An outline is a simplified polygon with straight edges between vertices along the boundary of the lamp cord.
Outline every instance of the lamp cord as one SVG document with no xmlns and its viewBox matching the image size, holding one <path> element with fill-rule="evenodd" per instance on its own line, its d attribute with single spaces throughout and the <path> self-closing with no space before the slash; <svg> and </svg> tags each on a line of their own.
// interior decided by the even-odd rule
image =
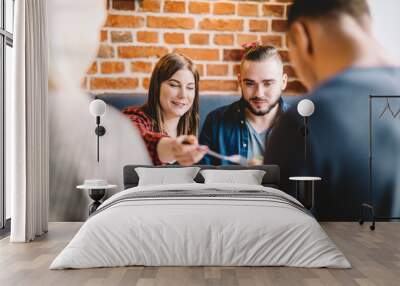
<svg viewBox="0 0 400 286">
<path fill-rule="evenodd" d="M 96 119 L 97 129 L 96 127 L 97 143 L 97 162 L 99 162 L 99 140 L 100 124 L 100 116 L 97 116 Z"/>
<path fill-rule="evenodd" d="M 308 121 L 306 116 L 304 116 L 304 138 L 305 136 L 304 141 L 304 155 L 305 167 L 307 167 L 307 145 L 308 129 Z"/>
<path fill-rule="evenodd" d="M 99 125 L 97 125 L 97 162 L 99 162 Z"/>
</svg>

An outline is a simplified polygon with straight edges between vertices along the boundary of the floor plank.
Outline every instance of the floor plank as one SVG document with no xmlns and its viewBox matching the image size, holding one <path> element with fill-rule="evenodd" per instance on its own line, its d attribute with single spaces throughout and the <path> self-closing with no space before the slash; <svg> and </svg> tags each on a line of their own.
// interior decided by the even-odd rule
<svg viewBox="0 0 400 286">
<path fill-rule="evenodd" d="M 0 285 L 4 286 L 31 285 L 82 285 L 86 286 L 95 285 L 175 286 L 185 285 L 202 286 L 215 286 L 219 285 L 236 286 L 297 285 L 311 286 L 328 285 L 388 286 L 399 285 L 398 278 L 400 271 L 400 222 L 379 222 L 375 231 L 370 231 L 368 225 L 360 226 L 356 223 L 350 222 L 323 222 L 322 226 L 331 238 L 345 254 L 352 264 L 353 269 L 315 269 L 280 267 L 128 267 L 76 270 L 65 270 L 49 271 L 48 267 L 57 254 L 64 248 L 81 226 L 81 223 L 49 223 L 49 233 L 31 243 L 10 243 L 8 238 L 0 239 Z"/>
</svg>

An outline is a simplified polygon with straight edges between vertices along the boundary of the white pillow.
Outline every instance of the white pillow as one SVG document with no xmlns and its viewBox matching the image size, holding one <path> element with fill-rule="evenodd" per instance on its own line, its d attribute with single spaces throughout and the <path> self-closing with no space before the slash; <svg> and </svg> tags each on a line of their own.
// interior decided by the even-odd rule
<svg viewBox="0 0 400 286">
<path fill-rule="evenodd" d="M 208 170 L 204 170 L 200 171 L 201 175 L 205 178 L 205 183 L 229 183 L 244 184 L 257 185 L 261 185 L 263 177 L 266 172 L 262 170 L 217 170 L 212 169 Z"/>
<path fill-rule="evenodd" d="M 195 183 L 194 179 L 201 168 L 197 167 L 167 168 L 156 168 L 136 167 L 135 170 L 139 177 L 138 186 L 157 185 L 174 184 Z"/>
</svg>

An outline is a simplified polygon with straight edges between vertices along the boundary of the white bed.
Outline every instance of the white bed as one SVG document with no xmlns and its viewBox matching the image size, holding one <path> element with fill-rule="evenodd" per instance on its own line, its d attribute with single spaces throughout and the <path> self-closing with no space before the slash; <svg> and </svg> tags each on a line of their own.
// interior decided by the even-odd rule
<svg viewBox="0 0 400 286">
<path fill-rule="evenodd" d="M 350 263 L 330 239 L 315 219 L 292 197 L 276 189 L 262 186 L 238 184 L 206 184 L 193 183 L 134 187 L 116 194 L 104 202 L 93 216 L 88 219 L 68 245 L 51 264 L 50 269 L 107 267 L 135 265 L 156 266 L 278 266 L 350 268 Z"/>
</svg>

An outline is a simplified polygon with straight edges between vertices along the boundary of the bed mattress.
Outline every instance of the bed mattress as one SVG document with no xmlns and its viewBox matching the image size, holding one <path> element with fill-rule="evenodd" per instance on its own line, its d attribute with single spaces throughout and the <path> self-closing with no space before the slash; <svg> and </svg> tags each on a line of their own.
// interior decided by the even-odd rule
<svg viewBox="0 0 400 286">
<path fill-rule="evenodd" d="M 135 187 L 116 194 L 105 201 L 99 208 L 84 224 L 72 240 L 51 264 L 50 269 L 109 267 L 136 265 L 155 266 L 279 266 L 349 268 L 350 264 L 343 254 L 330 239 L 313 216 L 294 198 L 277 189 L 252 185 L 228 184 L 202 184 L 194 183 Z"/>
</svg>

